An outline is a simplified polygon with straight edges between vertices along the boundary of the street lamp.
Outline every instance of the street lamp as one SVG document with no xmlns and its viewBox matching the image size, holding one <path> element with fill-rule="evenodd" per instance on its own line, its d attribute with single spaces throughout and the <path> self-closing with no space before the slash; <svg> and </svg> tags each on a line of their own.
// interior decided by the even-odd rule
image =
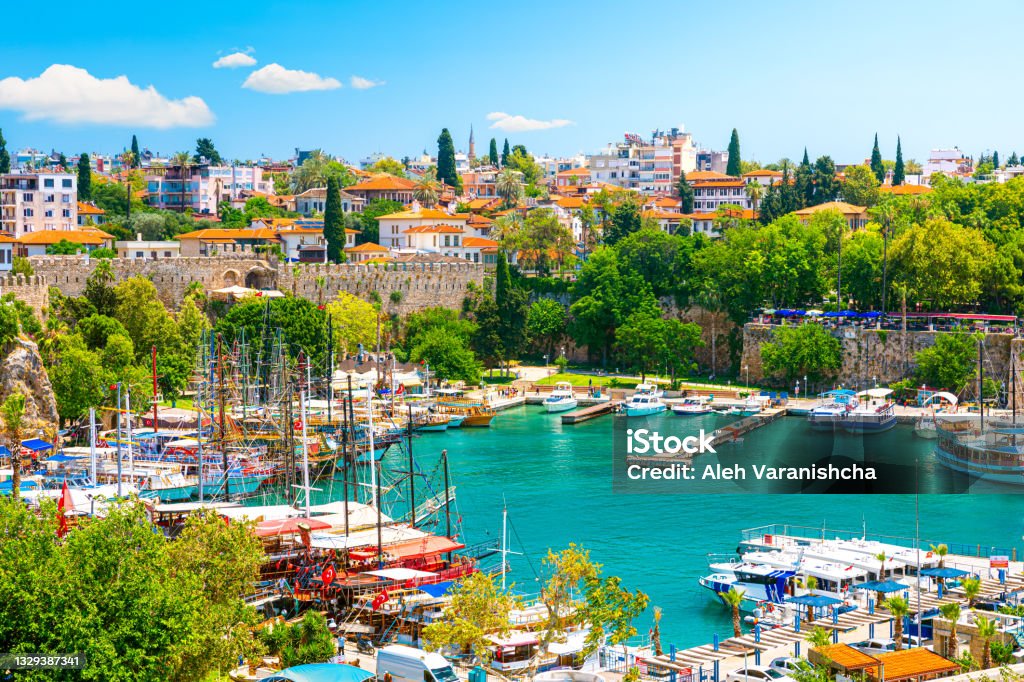
<svg viewBox="0 0 1024 682">
<path fill-rule="evenodd" d="M 878 384 L 877 377 L 873 375 L 872 379 L 875 388 L 878 388 Z"/>
<path fill-rule="evenodd" d="M 795 387 L 795 393 L 797 398 L 799 398 L 800 389 L 800 385 L 799 378 L 796 382 Z"/>
<path fill-rule="evenodd" d="M 744 365 L 746 380 L 745 382 L 747 387 L 749 388 L 749 365 Z"/>
<path fill-rule="evenodd" d="M 808 396 L 808 384 L 807 386 L 808 378 L 805 374 L 803 378 L 804 382 L 804 388 L 805 398 L 807 394 Z"/>
</svg>

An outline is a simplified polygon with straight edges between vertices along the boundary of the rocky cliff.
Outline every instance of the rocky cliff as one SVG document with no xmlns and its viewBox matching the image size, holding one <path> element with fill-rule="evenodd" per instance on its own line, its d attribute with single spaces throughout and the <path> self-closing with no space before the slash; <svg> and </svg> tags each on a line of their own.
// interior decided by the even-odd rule
<svg viewBox="0 0 1024 682">
<path fill-rule="evenodd" d="M 4 347 L 0 347 L 0 404 L 13 392 L 19 392 L 26 396 L 25 420 L 26 437 L 37 430 L 48 431 L 59 424 L 59 420 L 54 393 L 36 344 L 23 339 L 17 339 Z"/>
</svg>

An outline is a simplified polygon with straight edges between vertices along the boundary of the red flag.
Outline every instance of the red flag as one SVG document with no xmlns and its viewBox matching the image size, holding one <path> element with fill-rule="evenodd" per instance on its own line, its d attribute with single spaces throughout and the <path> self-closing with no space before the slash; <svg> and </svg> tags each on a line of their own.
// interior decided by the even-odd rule
<svg viewBox="0 0 1024 682">
<path fill-rule="evenodd" d="M 371 604 L 373 610 L 378 610 L 389 600 L 389 596 L 385 587 L 381 593 L 375 596 Z"/>
<path fill-rule="evenodd" d="M 61 496 L 58 501 L 58 528 L 57 533 L 58 537 L 64 537 L 68 531 L 68 526 L 66 514 L 67 511 L 74 511 L 74 504 L 65 478 L 62 489 Z"/>
<path fill-rule="evenodd" d="M 321 575 L 321 579 L 325 586 L 330 585 L 334 580 L 337 574 L 333 564 L 329 564 L 323 571 Z"/>
</svg>

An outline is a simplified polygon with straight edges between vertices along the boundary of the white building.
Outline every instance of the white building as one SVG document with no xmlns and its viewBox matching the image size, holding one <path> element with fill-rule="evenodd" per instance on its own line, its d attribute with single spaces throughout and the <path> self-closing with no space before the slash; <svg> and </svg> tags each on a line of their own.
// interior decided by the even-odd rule
<svg viewBox="0 0 1024 682">
<path fill-rule="evenodd" d="M 608 145 L 598 153 L 589 157 L 588 162 L 591 182 L 611 184 L 626 189 L 649 193 L 672 193 L 681 172 L 689 173 L 697 167 L 697 153 L 691 135 L 675 127 L 667 132 L 656 131 L 649 142 L 635 134 L 627 133 L 623 142 Z"/>
<path fill-rule="evenodd" d="M 14 251 L 15 239 L 4 235 L 0 233 L 0 273 L 7 272 L 12 269 Z"/>
<path fill-rule="evenodd" d="M 269 175 L 265 176 L 260 166 L 221 166 L 197 165 L 184 167 L 170 166 L 157 173 L 146 174 L 149 205 L 162 209 L 182 211 L 190 208 L 194 213 L 216 214 L 219 204 L 240 199 L 242 192 L 258 192 L 269 195 L 274 195 L 274 183 Z"/>
<path fill-rule="evenodd" d="M 715 211 L 724 204 L 737 205 L 744 209 L 751 208 L 746 192 L 746 182 L 742 179 L 711 171 L 696 171 L 687 175 L 687 180 L 693 190 L 694 196 L 693 212 L 711 212 Z"/>
<path fill-rule="evenodd" d="M 115 241 L 115 248 L 118 258 L 133 260 L 155 260 L 180 257 L 181 242 L 176 240 L 164 241 L 153 241 L 143 240 L 142 235 L 138 233 L 135 240 Z"/>
<path fill-rule="evenodd" d="M 0 231 L 19 237 L 26 233 L 45 230 L 77 230 L 77 178 L 75 174 L 60 172 L 40 172 L 36 173 L 19 173 L 0 175 Z"/>
<path fill-rule="evenodd" d="M 466 214 L 450 214 L 442 210 L 423 208 L 415 200 L 409 210 L 399 212 L 378 217 L 380 245 L 387 248 L 399 250 L 410 249 L 414 250 L 418 247 L 413 245 L 408 238 L 408 231 L 413 228 L 428 227 L 445 225 L 457 228 L 461 231 L 465 229 L 470 216 Z M 415 242 L 419 244 L 422 239 L 417 237 Z"/>
<path fill-rule="evenodd" d="M 326 207 L 326 187 L 322 188 L 312 188 L 295 196 L 295 211 L 306 217 L 310 217 L 314 214 L 323 214 Z M 340 193 L 342 213 L 361 212 L 367 202 L 362 197 L 358 197 L 341 190 Z"/>
<path fill-rule="evenodd" d="M 938 173 L 946 175 L 952 175 L 973 172 L 973 163 L 971 159 L 965 157 L 962 151 L 955 147 L 950 149 L 931 149 L 929 158 L 923 166 L 923 176 L 928 177 L 934 173 Z"/>
</svg>

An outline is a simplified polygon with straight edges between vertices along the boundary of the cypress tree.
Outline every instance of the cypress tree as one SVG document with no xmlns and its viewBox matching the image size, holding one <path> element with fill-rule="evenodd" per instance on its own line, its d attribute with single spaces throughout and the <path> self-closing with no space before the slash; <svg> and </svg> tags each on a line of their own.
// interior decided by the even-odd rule
<svg viewBox="0 0 1024 682">
<path fill-rule="evenodd" d="M 511 286 L 511 278 L 507 259 L 504 250 L 499 250 L 497 257 L 495 276 L 495 302 L 500 310 L 507 303 L 508 293 Z"/>
<path fill-rule="evenodd" d="M 1 128 L 0 131 L 0 173 L 10 173 L 10 155 L 6 148 L 6 141 L 3 136 Z"/>
<path fill-rule="evenodd" d="M 68 161 L 66 157 L 63 152 L 59 156 L 58 164 L 62 169 L 67 170 L 69 166 Z"/>
<path fill-rule="evenodd" d="M 874 138 L 874 143 L 871 155 L 870 164 L 870 168 L 878 180 L 879 183 L 883 183 L 886 175 L 879 148 L 877 132 Z"/>
<path fill-rule="evenodd" d="M 459 179 L 456 171 L 455 158 L 455 150 L 452 138 L 447 128 L 443 128 L 438 140 L 437 169 L 437 179 L 453 187 L 459 187 Z"/>
<path fill-rule="evenodd" d="M 91 198 L 91 176 L 90 159 L 87 153 L 82 153 L 79 158 L 77 169 L 78 177 L 78 199 L 82 201 L 89 201 Z"/>
<path fill-rule="evenodd" d="M 507 138 L 504 139 L 504 145 L 500 160 L 501 164 L 503 167 L 507 164 L 508 158 L 510 155 L 510 146 Z"/>
<path fill-rule="evenodd" d="M 902 154 L 900 137 L 898 137 L 895 163 L 894 167 L 892 185 L 897 186 L 903 184 L 905 177 L 905 166 Z"/>
<path fill-rule="evenodd" d="M 802 208 L 813 205 L 814 197 L 814 192 L 813 175 L 808 156 L 807 150 L 805 147 L 803 158 L 795 174 L 795 208 Z"/>
<path fill-rule="evenodd" d="M 1007 166 L 1010 167 L 1019 165 L 1020 162 L 1018 156 L 1015 151 L 1013 151 L 1007 161 Z"/>
<path fill-rule="evenodd" d="M 994 169 L 999 169 L 1000 167 L 999 156 L 998 151 L 994 151 L 993 154 L 993 165 Z"/>
<path fill-rule="evenodd" d="M 140 167 L 141 159 L 140 155 L 140 151 L 136 135 L 133 133 L 131 144 L 131 151 L 133 155 L 133 167 L 136 168 Z"/>
<path fill-rule="evenodd" d="M 498 153 L 496 139 L 491 137 L 489 148 L 489 161 L 490 165 L 497 167 L 499 164 L 499 157 Z"/>
<path fill-rule="evenodd" d="M 339 263 L 344 261 L 345 255 L 343 250 L 345 237 L 344 232 L 344 223 L 342 215 L 340 189 L 337 176 L 333 174 L 327 178 L 327 191 L 324 216 L 324 236 L 326 241 L 328 262 Z"/>
<path fill-rule="evenodd" d="M 731 176 L 738 177 L 741 175 L 741 161 L 739 137 L 736 129 L 733 128 L 728 148 L 729 155 L 726 174 Z"/>
<path fill-rule="evenodd" d="M 794 185 L 791 181 L 790 168 L 787 162 L 783 167 L 783 173 L 780 184 L 778 185 L 779 203 L 779 216 L 798 210 L 798 199 Z"/>
<path fill-rule="evenodd" d="M 681 203 L 680 210 L 683 213 L 693 213 L 694 193 L 686 178 L 685 173 L 681 171 L 679 179 L 677 183 L 677 192 Z"/>
<path fill-rule="evenodd" d="M 839 182 L 836 177 L 835 165 L 830 156 L 825 155 L 816 160 L 814 168 L 814 205 L 825 203 L 835 200 L 839 190 Z"/>
</svg>

